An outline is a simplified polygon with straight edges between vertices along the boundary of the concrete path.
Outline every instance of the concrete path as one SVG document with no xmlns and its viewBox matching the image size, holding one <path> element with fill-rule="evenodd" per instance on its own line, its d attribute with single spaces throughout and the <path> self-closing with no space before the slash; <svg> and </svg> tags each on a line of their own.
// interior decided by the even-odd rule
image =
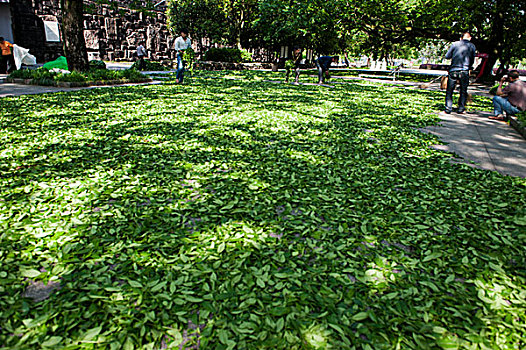
<svg viewBox="0 0 526 350">
<path fill-rule="evenodd" d="M 67 92 L 87 89 L 108 88 L 123 86 L 144 85 L 151 85 L 160 84 L 160 81 L 152 81 L 154 82 L 142 83 L 134 83 L 115 85 L 87 86 L 89 87 L 61 88 L 62 87 L 43 86 L 31 85 L 8 83 L 0 83 L 0 98 L 5 97 L 9 97 L 27 95 L 48 93 Z"/>
<path fill-rule="evenodd" d="M 447 114 L 443 112 L 439 114 L 441 121 L 438 126 L 432 126 L 420 130 L 437 136 L 447 145 L 437 145 L 432 148 L 454 153 L 463 158 L 463 162 L 477 168 L 496 171 L 502 174 L 526 178 L 526 140 L 511 127 L 504 122 L 487 119 L 491 112 L 482 112 L 474 111 L 470 113 L 460 114 L 453 113 Z"/>
</svg>

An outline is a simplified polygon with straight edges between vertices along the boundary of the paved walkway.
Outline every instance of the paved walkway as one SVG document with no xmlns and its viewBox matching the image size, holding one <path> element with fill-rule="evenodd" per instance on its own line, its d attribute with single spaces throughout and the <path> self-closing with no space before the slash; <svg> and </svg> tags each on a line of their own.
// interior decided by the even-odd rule
<svg viewBox="0 0 526 350">
<path fill-rule="evenodd" d="M 81 90 L 88 89 L 92 89 L 114 87 L 122 86 L 145 85 L 151 85 L 160 84 L 160 81 L 152 81 L 154 82 L 142 83 L 134 83 L 115 85 L 111 85 L 91 86 L 85 87 L 65 88 L 49 86 L 43 86 L 31 85 L 8 83 L 0 83 L 0 98 L 5 97 L 11 97 L 25 95 L 39 94 L 48 93 L 65 92 Z"/>
<path fill-rule="evenodd" d="M 460 115 L 454 113 L 450 114 L 440 113 L 441 121 L 439 125 L 426 128 L 421 131 L 437 135 L 446 145 L 435 145 L 436 149 L 452 152 L 463 158 L 464 162 L 478 168 L 496 171 L 502 174 L 526 178 L 526 140 L 510 126 L 505 123 L 488 119 L 490 112 L 471 111 L 473 112 Z M 0 97 L 71 91 L 86 89 L 100 88 L 101 86 L 70 88 L 47 87 L 5 83 L 0 83 Z M 333 79 L 350 80 L 365 80 L 400 86 L 411 89 L 419 88 L 422 83 L 394 81 L 374 79 L 366 79 L 354 77 L 333 77 Z M 487 87 L 472 84 L 469 89 L 469 93 L 490 97 L 487 93 Z M 427 89 L 434 90 L 440 90 L 439 83 L 434 83 Z M 332 79 L 330 83 L 338 83 Z M 152 82 L 156 84 L 161 82 Z"/>
<path fill-rule="evenodd" d="M 438 126 L 432 126 L 420 130 L 437 136 L 447 145 L 437 145 L 432 148 L 455 153 L 461 157 L 465 163 L 477 168 L 496 171 L 502 174 L 526 178 L 526 140 L 507 123 L 488 119 L 490 112 L 473 111 L 472 113 L 458 114 L 454 113 L 448 114 L 443 112 L 439 114 L 441 121 Z"/>
</svg>

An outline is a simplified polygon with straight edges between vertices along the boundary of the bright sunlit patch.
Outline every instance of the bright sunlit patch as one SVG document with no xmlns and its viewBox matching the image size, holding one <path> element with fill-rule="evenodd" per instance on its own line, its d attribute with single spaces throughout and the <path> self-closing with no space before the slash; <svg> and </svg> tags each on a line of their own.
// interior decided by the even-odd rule
<svg viewBox="0 0 526 350">
<path fill-rule="evenodd" d="M 302 331 L 302 335 L 305 342 L 310 346 L 315 349 L 330 349 L 331 347 L 328 342 L 328 338 L 330 333 L 327 329 L 320 325 L 313 324 L 308 328 L 306 330 Z"/>
</svg>

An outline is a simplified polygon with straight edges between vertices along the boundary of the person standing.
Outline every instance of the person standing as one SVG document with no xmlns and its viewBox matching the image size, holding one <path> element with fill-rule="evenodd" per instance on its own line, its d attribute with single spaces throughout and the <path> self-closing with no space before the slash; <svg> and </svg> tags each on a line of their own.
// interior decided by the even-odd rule
<svg viewBox="0 0 526 350">
<path fill-rule="evenodd" d="M 146 54 L 146 50 L 144 46 L 144 42 L 140 42 L 138 46 L 137 47 L 138 67 L 138 70 L 144 70 L 146 65 L 144 58 L 145 58 Z"/>
<path fill-rule="evenodd" d="M 453 97 L 453 93 L 457 80 L 460 84 L 460 96 L 459 96 L 457 113 L 464 113 L 468 94 L 467 92 L 469 83 L 469 72 L 473 65 L 475 57 L 476 47 L 471 41 L 471 34 L 465 31 L 462 36 L 461 40 L 453 43 L 446 54 L 445 59 L 451 59 L 451 64 L 449 69 L 448 78 L 445 101 L 445 108 L 444 112 L 448 114 L 452 112 Z"/>
<path fill-rule="evenodd" d="M 499 85 L 496 92 L 496 96 L 493 97 L 494 115 L 489 117 L 491 119 L 505 121 L 504 112 L 505 112 L 509 115 L 515 115 L 526 110 L 526 82 L 520 80 L 518 71 L 512 70 L 500 80 Z M 508 82 L 507 86 L 503 88 L 504 82 Z"/>
<path fill-rule="evenodd" d="M 176 83 L 182 83 L 184 78 L 184 73 L 185 67 L 183 57 L 184 59 L 184 51 L 191 47 L 191 42 L 188 36 L 188 29 L 181 29 L 180 36 L 176 38 L 175 43 L 175 47 L 177 60 Z"/>
<path fill-rule="evenodd" d="M 292 69 L 294 69 L 295 73 L 295 77 L 294 84 L 299 84 L 300 66 L 303 59 L 302 50 L 301 48 L 297 47 L 296 46 L 293 50 L 292 54 L 292 58 L 285 63 L 286 73 L 286 77 L 285 82 L 288 83 L 290 74 Z"/>
<path fill-rule="evenodd" d="M 2 37 L 0 37 L 0 48 L 1 52 L 0 65 L 0 74 L 10 73 L 16 69 L 13 53 L 13 44 L 7 41 Z"/>
<path fill-rule="evenodd" d="M 318 71 L 318 84 L 323 84 L 326 78 L 330 77 L 329 76 L 329 70 L 331 65 L 333 61 L 333 57 L 329 56 L 321 56 L 316 60 L 316 64 Z"/>
</svg>

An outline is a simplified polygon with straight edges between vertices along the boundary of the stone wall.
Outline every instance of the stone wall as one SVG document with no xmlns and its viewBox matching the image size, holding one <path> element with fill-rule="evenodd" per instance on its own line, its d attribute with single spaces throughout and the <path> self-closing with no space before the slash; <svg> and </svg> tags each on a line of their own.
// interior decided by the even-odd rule
<svg viewBox="0 0 526 350">
<path fill-rule="evenodd" d="M 38 61 L 49 60 L 50 57 L 56 58 L 62 51 L 61 43 L 46 43 L 44 27 L 44 20 L 51 20 L 58 21 L 57 15 L 59 12 L 57 0 L 57 9 L 53 11 L 49 10 L 54 6 L 54 1 L 42 1 L 19 0 L 10 2 L 12 17 L 14 42 L 20 46 L 30 49 L 30 53 L 36 56 Z M 38 15 L 41 13 L 47 13 L 44 15 Z"/>
<path fill-rule="evenodd" d="M 96 12 L 85 15 L 85 34 L 88 51 L 98 55 L 102 59 L 115 61 L 124 60 L 128 61 L 135 60 L 136 48 L 139 42 L 144 41 L 150 59 L 159 60 L 172 60 L 176 58 L 173 49 L 175 37 L 171 35 L 166 25 L 167 19 L 164 11 L 156 11 L 149 14 L 124 8 L 115 10 L 107 5 L 97 5 Z"/>
<path fill-rule="evenodd" d="M 123 7 L 115 8 L 111 6 L 97 4 L 92 1 L 85 1 L 88 9 L 84 17 L 85 35 L 89 57 L 118 61 L 123 60 L 130 61 L 135 59 L 135 49 L 139 41 L 144 41 L 149 54 L 149 58 L 156 60 L 172 60 L 176 57 L 172 49 L 175 39 L 170 33 L 166 25 L 167 20 L 164 12 L 164 8 L 146 13 Z M 20 46 L 30 49 L 30 53 L 36 56 L 38 62 L 44 62 L 55 59 L 63 53 L 61 43 L 47 42 L 45 36 L 44 21 L 61 21 L 60 0 L 18 0 L 10 2 L 13 19 L 14 41 Z"/>
</svg>

